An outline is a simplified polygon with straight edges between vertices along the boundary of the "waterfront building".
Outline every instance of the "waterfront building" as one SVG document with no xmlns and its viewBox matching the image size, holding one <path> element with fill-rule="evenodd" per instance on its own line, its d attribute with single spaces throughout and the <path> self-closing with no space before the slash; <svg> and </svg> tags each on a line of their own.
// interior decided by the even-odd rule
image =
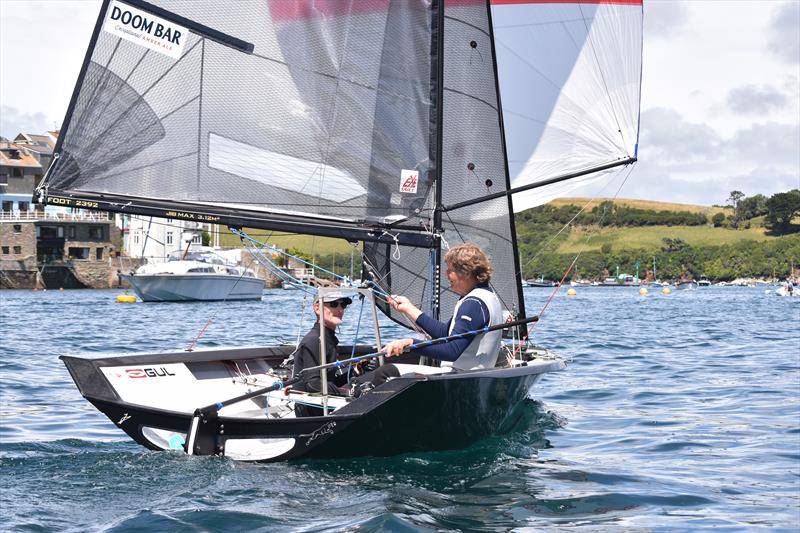
<svg viewBox="0 0 800 533">
<path fill-rule="evenodd" d="M 0 288 L 47 288 L 108 287 L 116 284 L 117 277 L 111 261 L 117 255 L 121 245 L 121 235 L 112 218 L 107 214 L 74 209 L 51 207 L 44 209 L 32 202 L 32 196 L 51 163 L 57 132 L 49 132 L 44 135 L 19 134 L 13 141 L 0 142 Z"/>
</svg>

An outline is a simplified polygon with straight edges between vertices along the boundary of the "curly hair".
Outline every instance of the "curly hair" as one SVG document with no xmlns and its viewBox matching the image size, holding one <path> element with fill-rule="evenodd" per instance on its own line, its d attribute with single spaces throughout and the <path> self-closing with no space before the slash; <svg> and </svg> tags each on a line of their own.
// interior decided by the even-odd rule
<svg viewBox="0 0 800 533">
<path fill-rule="evenodd" d="M 463 275 L 469 275 L 474 277 L 478 283 L 485 283 L 490 280 L 493 270 L 488 257 L 482 249 L 476 245 L 471 243 L 464 243 L 450 249 L 445 256 L 445 261 L 450 269 Z"/>
</svg>

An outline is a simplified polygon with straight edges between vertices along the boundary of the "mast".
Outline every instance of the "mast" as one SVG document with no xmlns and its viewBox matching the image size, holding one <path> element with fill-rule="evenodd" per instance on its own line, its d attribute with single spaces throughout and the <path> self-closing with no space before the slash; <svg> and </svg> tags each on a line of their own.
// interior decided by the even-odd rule
<svg viewBox="0 0 800 533">
<path fill-rule="evenodd" d="M 501 143 L 504 165 L 506 190 L 511 190 L 511 180 L 508 165 L 508 158 L 505 132 L 497 66 L 496 50 L 494 36 L 491 7 L 491 1 L 487 0 L 486 4 L 490 42 L 496 94 Z M 514 269 L 516 280 L 517 299 L 520 307 L 517 311 L 517 317 L 525 317 L 526 313 L 522 285 L 522 273 L 518 249 L 512 195 L 506 194 L 509 217 L 510 235 L 513 251 Z M 522 324 L 520 330 L 522 338 L 527 336 L 527 324 Z"/>
<path fill-rule="evenodd" d="M 432 53 L 435 49 L 435 60 L 432 65 L 432 84 L 434 95 L 435 109 L 435 142 L 431 147 L 435 154 L 435 206 L 433 216 L 433 239 L 431 249 L 431 316 L 438 320 L 440 316 L 440 310 L 441 274 L 440 270 L 441 260 L 441 235 L 443 231 L 442 218 L 443 207 L 442 202 L 442 194 L 443 172 L 442 164 L 443 154 L 443 106 L 444 80 L 444 18 L 445 0 L 437 0 L 434 4 L 434 11 L 433 16 L 436 22 L 436 31 L 432 32 Z"/>
</svg>

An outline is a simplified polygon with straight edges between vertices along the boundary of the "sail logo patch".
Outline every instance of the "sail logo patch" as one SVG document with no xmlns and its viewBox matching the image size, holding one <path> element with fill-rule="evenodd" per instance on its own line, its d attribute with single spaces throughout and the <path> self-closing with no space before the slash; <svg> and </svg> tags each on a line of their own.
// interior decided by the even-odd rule
<svg viewBox="0 0 800 533">
<path fill-rule="evenodd" d="M 413 170 L 402 169 L 401 174 L 401 181 L 400 192 L 407 193 L 415 193 L 417 192 L 419 176 L 419 171 Z"/>
<path fill-rule="evenodd" d="M 181 56 L 185 41 L 188 37 L 188 29 L 139 9 L 124 4 L 114 0 L 107 11 L 103 30 L 124 39 L 177 59 Z"/>
</svg>

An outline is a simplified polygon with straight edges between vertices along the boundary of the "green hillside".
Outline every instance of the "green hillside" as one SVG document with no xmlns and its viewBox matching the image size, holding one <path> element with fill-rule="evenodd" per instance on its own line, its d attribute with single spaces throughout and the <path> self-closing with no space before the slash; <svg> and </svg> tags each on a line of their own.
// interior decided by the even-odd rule
<svg viewBox="0 0 800 533">
<path fill-rule="evenodd" d="M 617 271 L 634 273 L 638 264 L 640 277 L 646 277 L 655 259 L 659 278 L 671 279 L 708 277 L 714 280 L 729 280 L 739 277 L 782 278 L 790 274 L 791 263 L 800 264 L 800 207 L 793 207 L 795 216 L 785 215 L 778 231 L 775 218 L 765 212 L 769 199 L 762 197 L 765 202 L 755 210 L 745 211 L 741 206 L 754 207 L 741 201 L 739 209 L 619 199 L 615 200 L 567 198 L 517 214 L 516 219 L 521 263 L 524 276 L 560 279 L 578 254 L 577 277 L 599 279 Z M 559 232 L 577 215 L 567 231 Z"/>
<path fill-rule="evenodd" d="M 288 249 L 295 248 L 310 256 L 335 254 L 349 256 L 353 247 L 346 240 L 323 237 L 276 232 L 271 232 L 263 230 L 245 228 L 244 231 L 255 240 L 273 245 L 279 248 Z M 232 234 L 225 228 L 220 227 L 220 245 L 224 247 L 237 247 L 241 246 L 240 238 Z"/>
<path fill-rule="evenodd" d="M 610 245 L 612 249 L 624 249 L 657 248 L 662 246 L 665 237 L 681 240 L 692 246 L 701 246 L 735 244 L 744 241 L 764 241 L 777 239 L 781 237 L 768 235 L 764 227 L 753 227 L 746 229 L 715 228 L 710 226 L 663 226 L 629 227 L 624 228 L 614 227 L 603 228 L 586 226 L 577 226 L 570 231 L 569 237 L 558 246 L 557 252 L 567 254 L 590 250 L 599 250 L 605 245 Z"/>
</svg>

